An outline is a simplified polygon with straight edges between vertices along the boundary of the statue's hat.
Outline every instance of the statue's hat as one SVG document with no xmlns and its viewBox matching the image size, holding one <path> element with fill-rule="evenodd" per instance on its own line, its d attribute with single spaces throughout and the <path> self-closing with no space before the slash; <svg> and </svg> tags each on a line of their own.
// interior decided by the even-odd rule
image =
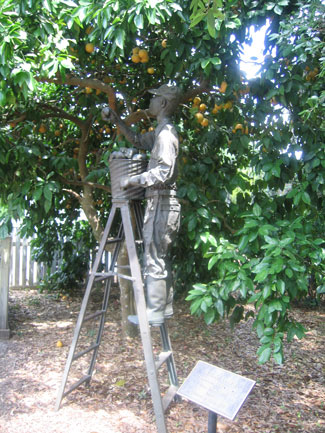
<svg viewBox="0 0 325 433">
<path fill-rule="evenodd" d="M 180 90 L 179 88 L 175 86 L 171 86 L 167 84 L 164 84 L 159 87 L 160 88 L 147 90 L 151 93 L 158 96 L 162 96 L 165 98 L 170 101 L 173 100 L 178 99 L 180 95 Z"/>
</svg>

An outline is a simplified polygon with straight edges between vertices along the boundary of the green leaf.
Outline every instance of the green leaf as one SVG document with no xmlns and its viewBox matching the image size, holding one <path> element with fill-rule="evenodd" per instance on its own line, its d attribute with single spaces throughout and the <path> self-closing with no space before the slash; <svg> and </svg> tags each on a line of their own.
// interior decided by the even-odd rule
<svg viewBox="0 0 325 433">
<path fill-rule="evenodd" d="M 309 205 L 311 204 L 311 201 L 310 196 L 305 190 L 302 194 L 302 198 L 303 202 Z"/>
<path fill-rule="evenodd" d="M 205 69 L 210 63 L 210 59 L 208 58 L 209 59 L 204 59 L 201 61 L 201 65 L 202 69 Z"/>
<path fill-rule="evenodd" d="M 274 333 L 274 329 L 269 327 L 270 328 L 265 328 L 263 332 L 264 335 L 267 336 L 272 336 Z"/>
<path fill-rule="evenodd" d="M 191 185 L 188 190 L 187 193 L 187 195 L 191 201 L 195 202 L 197 199 L 197 191 L 195 186 Z"/>
<path fill-rule="evenodd" d="M 206 293 L 207 289 L 207 288 L 206 284 L 198 283 L 193 285 L 194 289 L 203 292 L 201 293 Z M 191 290 L 190 294 L 192 292 Z"/>
<path fill-rule="evenodd" d="M 207 26 L 209 34 L 212 38 L 215 38 L 216 34 L 215 22 L 215 18 L 212 10 L 210 9 L 207 15 Z"/>
<path fill-rule="evenodd" d="M 277 351 L 279 352 L 273 353 L 273 357 L 277 364 L 282 365 L 283 363 L 283 355 L 282 351 Z"/>
<path fill-rule="evenodd" d="M 203 299 L 199 298 L 197 299 L 193 302 L 191 303 L 190 310 L 192 315 L 196 313 L 200 307 L 201 305 L 202 300 Z"/>
<path fill-rule="evenodd" d="M 33 194 L 33 198 L 36 202 L 37 201 L 41 198 L 43 191 L 43 187 L 40 187 L 36 188 L 36 189 Z"/>
<path fill-rule="evenodd" d="M 143 29 L 144 27 L 144 22 L 143 15 L 139 14 L 140 15 L 136 15 L 134 20 L 135 24 L 138 29 Z"/>
<path fill-rule="evenodd" d="M 115 42 L 118 47 L 122 50 L 123 50 L 124 46 L 125 35 L 125 30 L 123 29 L 118 29 L 116 33 Z"/>
<path fill-rule="evenodd" d="M 274 311 L 282 311 L 282 305 L 280 301 L 278 300 L 272 300 L 268 306 L 268 310 L 270 314 L 271 313 Z"/>
<path fill-rule="evenodd" d="M 253 207 L 253 214 L 257 217 L 261 216 L 262 210 L 260 206 L 259 206 L 256 202 Z"/>
<path fill-rule="evenodd" d="M 199 208 L 197 211 L 199 215 L 203 217 L 204 218 L 209 219 L 209 213 L 207 209 L 205 208 Z"/>
<path fill-rule="evenodd" d="M 272 351 L 272 349 L 271 348 L 266 346 L 267 347 L 264 347 L 262 351 L 259 355 L 259 359 L 258 360 L 260 364 L 263 364 L 269 361 Z"/>
<path fill-rule="evenodd" d="M 218 300 L 215 304 L 217 311 L 221 318 L 222 316 L 223 318 L 224 312 L 224 304 L 222 300 L 220 299 L 218 299 Z"/>
<path fill-rule="evenodd" d="M 209 309 L 208 310 L 204 315 L 204 319 L 206 324 L 208 325 L 212 323 L 215 319 L 215 311 L 211 308 Z"/>
<path fill-rule="evenodd" d="M 269 274 L 269 269 L 264 269 L 256 275 L 254 279 L 254 281 L 261 282 L 262 282 L 266 279 Z"/>
<path fill-rule="evenodd" d="M 248 300 L 247 302 L 249 303 L 253 303 L 257 301 L 261 296 L 261 292 L 256 292 L 258 293 L 253 294 Z"/>
<path fill-rule="evenodd" d="M 282 296 L 285 292 L 285 282 L 283 280 L 279 279 L 277 282 L 276 286 L 277 288 L 277 290 Z"/>
<path fill-rule="evenodd" d="M 238 247 L 239 251 L 243 250 L 247 246 L 249 239 L 248 235 L 243 235 L 245 236 L 242 236 L 238 245 Z"/>
<path fill-rule="evenodd" d="M 47 183 L 44 187 L 43 192 L 45 198 L 50 202 L 52 201 L 52 195 L 51 186 L 48 184 Z"/>
<path fill-rule="evenodd" d="M 52 204 L 52 202 L 48 200 L 45 200 L 44 207 L 46 213 L 48 213 L 51 208 Z"/>
<path fill-rule="evenodd" d="M 211 270 L 214 265 L 216 264 L 219 259 L 219 256 L 217 255 L 215 255 L 211 257 L 208 263 L 208 270 Z"/>
<path fill-rule="evenodd" d="M 283 8 L 278 5 L 275 5 L 274 10 L 275 13 L 279 15 L 281 15 L 283 11 Z"/>
<path fill-rule="evenodd" d="M 195 215 L 192 215 L 189 220 L 188 225 L 188 229 L 190 232 L 194 230 L 196 228 L 197 224 L 197 219 Z"/>
</svg>

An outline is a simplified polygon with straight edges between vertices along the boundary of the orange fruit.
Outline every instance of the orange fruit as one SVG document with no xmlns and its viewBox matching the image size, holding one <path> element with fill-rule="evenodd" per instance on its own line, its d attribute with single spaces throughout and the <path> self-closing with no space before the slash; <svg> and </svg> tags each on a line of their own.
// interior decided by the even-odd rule
<svg viewBox="0 0 325 433">
<path fill-rule="evenodd" d="M 207 118 L 203 118 L 202 123 L 201 121 L 201 125 L 204 127 L 207 127 L 209 123 L 209 120 Z"/>
<path fill-rule="evenodd" d="M 132 54 L 138 54 L 140 49 L 139 47 L 134 47 L 132 50 Z"/>
<path fill-rule="evenodd" d="M 56 347 L 60 348 L 63 347 L 63 344 L 61 340 L 58 340 L 56 344 Z"/>
<path fill-rule="evenodd" d="M 59 136 L 60 134 L 60 130 L 55 130 L 55 134 L 54 132 L 55 136 Z"/>
<path fill-rule="evenodd" d="M 152 75 L 153 74 L 155 73 L 155 69 L 152 67 L 151 67 L 147 69 L 147 72 Z"/>
<path fill-rule="evenodd" d="M 207 108 L 206 104 L 203 103 L 199 105 L 199 109 L 201 112 L 205 112 Z"/>
<path fill-rule="evenodd" d="M 199 97 L 195 97 L 193 100 L 193 105 L 198 106 L 201 102 L 201 98 Z"/>
<path fill-rule="evenodd" d="M 221 84 L 219 89 L 220 93 L 225 93 L 228 85 L 224 80 Z"/>
<path fill-rule="evenodd" d="M 88 94 L 92 93 L 92 88 L 88 87 L 85 87 L 85 93 Z"/>
<path fill-rule="evenodd" d="M 231 101 L 227 101 L 224 105 L 223 107 L 226 111 L 226 109 L 231 109 L 233 104 Z"/>
<path fill-rule="evenodd" d="M 139 58 L 148 57 L 148 54 L 147 50 L 143 49 L 141 49 L 138 51 L 138 55 L 141 57 Z"/>
<path fill-rule="evenodd" d="M 45 125 L 43 124 L 41 124 L 39 128 L 39 132 L 41 133 L 45 133 L 47 129 Z"/>
<path fill-rule="evenodd" d="M 219 111 L 220 110 L 222 109 L 222 105 L 218 106 L 220 105 L 215 104 L 215 105 L 212 111 L 213 114 L 217 114 Z"/>
<path fill-rule="evenodd" d="M 139 63 L 141 60 L 140 56 L 137 54 L 133 54 L 131 58 L 132 62 L 137 63 Z"/>
<path fill-rule="evenodd" d="M 243 131 L 244 129 L 243 125 L 238 123 L 239 124 L 236 124 L 232 131 L 234 133 L 236 133 L 236 131 L 241 130 Z"/>
<path fill-rule="evenodd" d="M 167 47 L 167 39 L 164 39 L 161 43 L 162 47 L 165 48 Z"/>
<path fill-rule="evenodd" d="M 195 116 L 198 122 L 201 123 L 203 121 L 204 117 L 202 113 L 200 112 L 199 112 L 195 114 Z"/>
<path fill-rule="evenodd" d="M 85 48 L 86 52 L 90 54 L 91 53 L 94 51 L 94 44 L 90 43 L 87 43 L 85 46 Z"/>
</svg>

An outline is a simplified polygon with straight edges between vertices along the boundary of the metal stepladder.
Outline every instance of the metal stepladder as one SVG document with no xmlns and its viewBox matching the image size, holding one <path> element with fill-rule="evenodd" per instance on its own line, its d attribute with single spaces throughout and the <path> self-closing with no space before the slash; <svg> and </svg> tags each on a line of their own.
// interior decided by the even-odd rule
<svg viewBox="0 0 325 433">
<path fill-rule="evenodd" d="M 64 397 L 84 383 L 89 384 L 93 373 L 97 355 L 103 332 L 111 285 L 114 277 L 118 276 L 132 281 L 138 319 L 146 366 L 158 433 L 167 433 L 167 430 L 164 413 L 173 399 L 177 399 L 178 381 L 174 360 L 167 329 L 166 323 L 159 326 L 162 345 L 162 351 L 156 359 L 153 352 L 150 327 L 147 317 L 143 282 L 136 244 L 140 242 L 135 237 L 136 230 L 141 242 L 142 236 L 142 213 L 140 201 L 120 199 L 113 199 L 111 211 L 99 245 L 96 257 L 88 282 L 77 321 L 72 342 L 70 348 L 56 402 L 56 411 L 60 408 L 61 402 Z M 73 362 L 87 354 L 92 354 L 87 374 L 82 377 L 65 391 L 70 369 Z M 86 321 L 99 320 L 96 340 L 85 349 L 77 352 L 77 345 L 81 330 Z M 105 286 L 101 309 L 93 313 L 86 315 L 87 306 L 94 284 L 98 281 L 105 281 Z M 130 276 L 116 272 L 117 266 L 117 259 L 121 244 L 125 240 L 127 251 L 128 251 Z M 158 368 L 166 362 L 170 386 L 162 398 L 158 378 Z M 108 243 L 113 243 L 114 247 L 108 271 L 99 272 L 102 256 Z M 114 220 L 119 210 L 121 216 L 121 220 L 117 235 L 114 239 L 109 238 Z"/>
</svg>

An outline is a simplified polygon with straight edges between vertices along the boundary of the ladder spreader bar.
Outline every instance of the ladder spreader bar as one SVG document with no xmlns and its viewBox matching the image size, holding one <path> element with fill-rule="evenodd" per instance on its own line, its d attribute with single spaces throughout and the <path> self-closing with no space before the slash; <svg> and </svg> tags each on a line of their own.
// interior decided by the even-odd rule
<svg viewBox="0 0 325 433">
<path fill-rule="evenodd" d="M 105 314 L 106 311 L 104 310 L 99 310 L 94 313 L 88 315 L 84 317 L 84 322 L 92 319 L 102 315 Z"/>
<path fill-rule="evenodd" d="M 62 398 L 63 398 L 70 393 L 75 389 L 79 387 L 82 383 L 86 382 L 86 381 L 91 379 L 91 375 L 86 375 L 84 376 L 74 384 L 63 394 Z"/>
<path fill-rule="evenodd" d="M 83 349 L 85 350 L 79 352 L 75 355 L 74 355 L 72 359 L 73 361 L 83 356 L 91 351 L 97 349 L 95 348 L 99 347 L 99 343 L 96 343 L 86 349 Z"/>
<path fill-rule="evenodd" d="M 169 405 L 175 396 L 179 386 L 171 385 L 168 389 L 165 395 L 163 396 L 162 401 L 164 411 L 166 411 Z"/>
<path fill-rule="evenodd" d="M 158 358 L 155 362 L 156 366 L 157 371 L 163 363 L 172 355 L 172 351 L 164 351 L 159 354 Z"/>
</svg>

